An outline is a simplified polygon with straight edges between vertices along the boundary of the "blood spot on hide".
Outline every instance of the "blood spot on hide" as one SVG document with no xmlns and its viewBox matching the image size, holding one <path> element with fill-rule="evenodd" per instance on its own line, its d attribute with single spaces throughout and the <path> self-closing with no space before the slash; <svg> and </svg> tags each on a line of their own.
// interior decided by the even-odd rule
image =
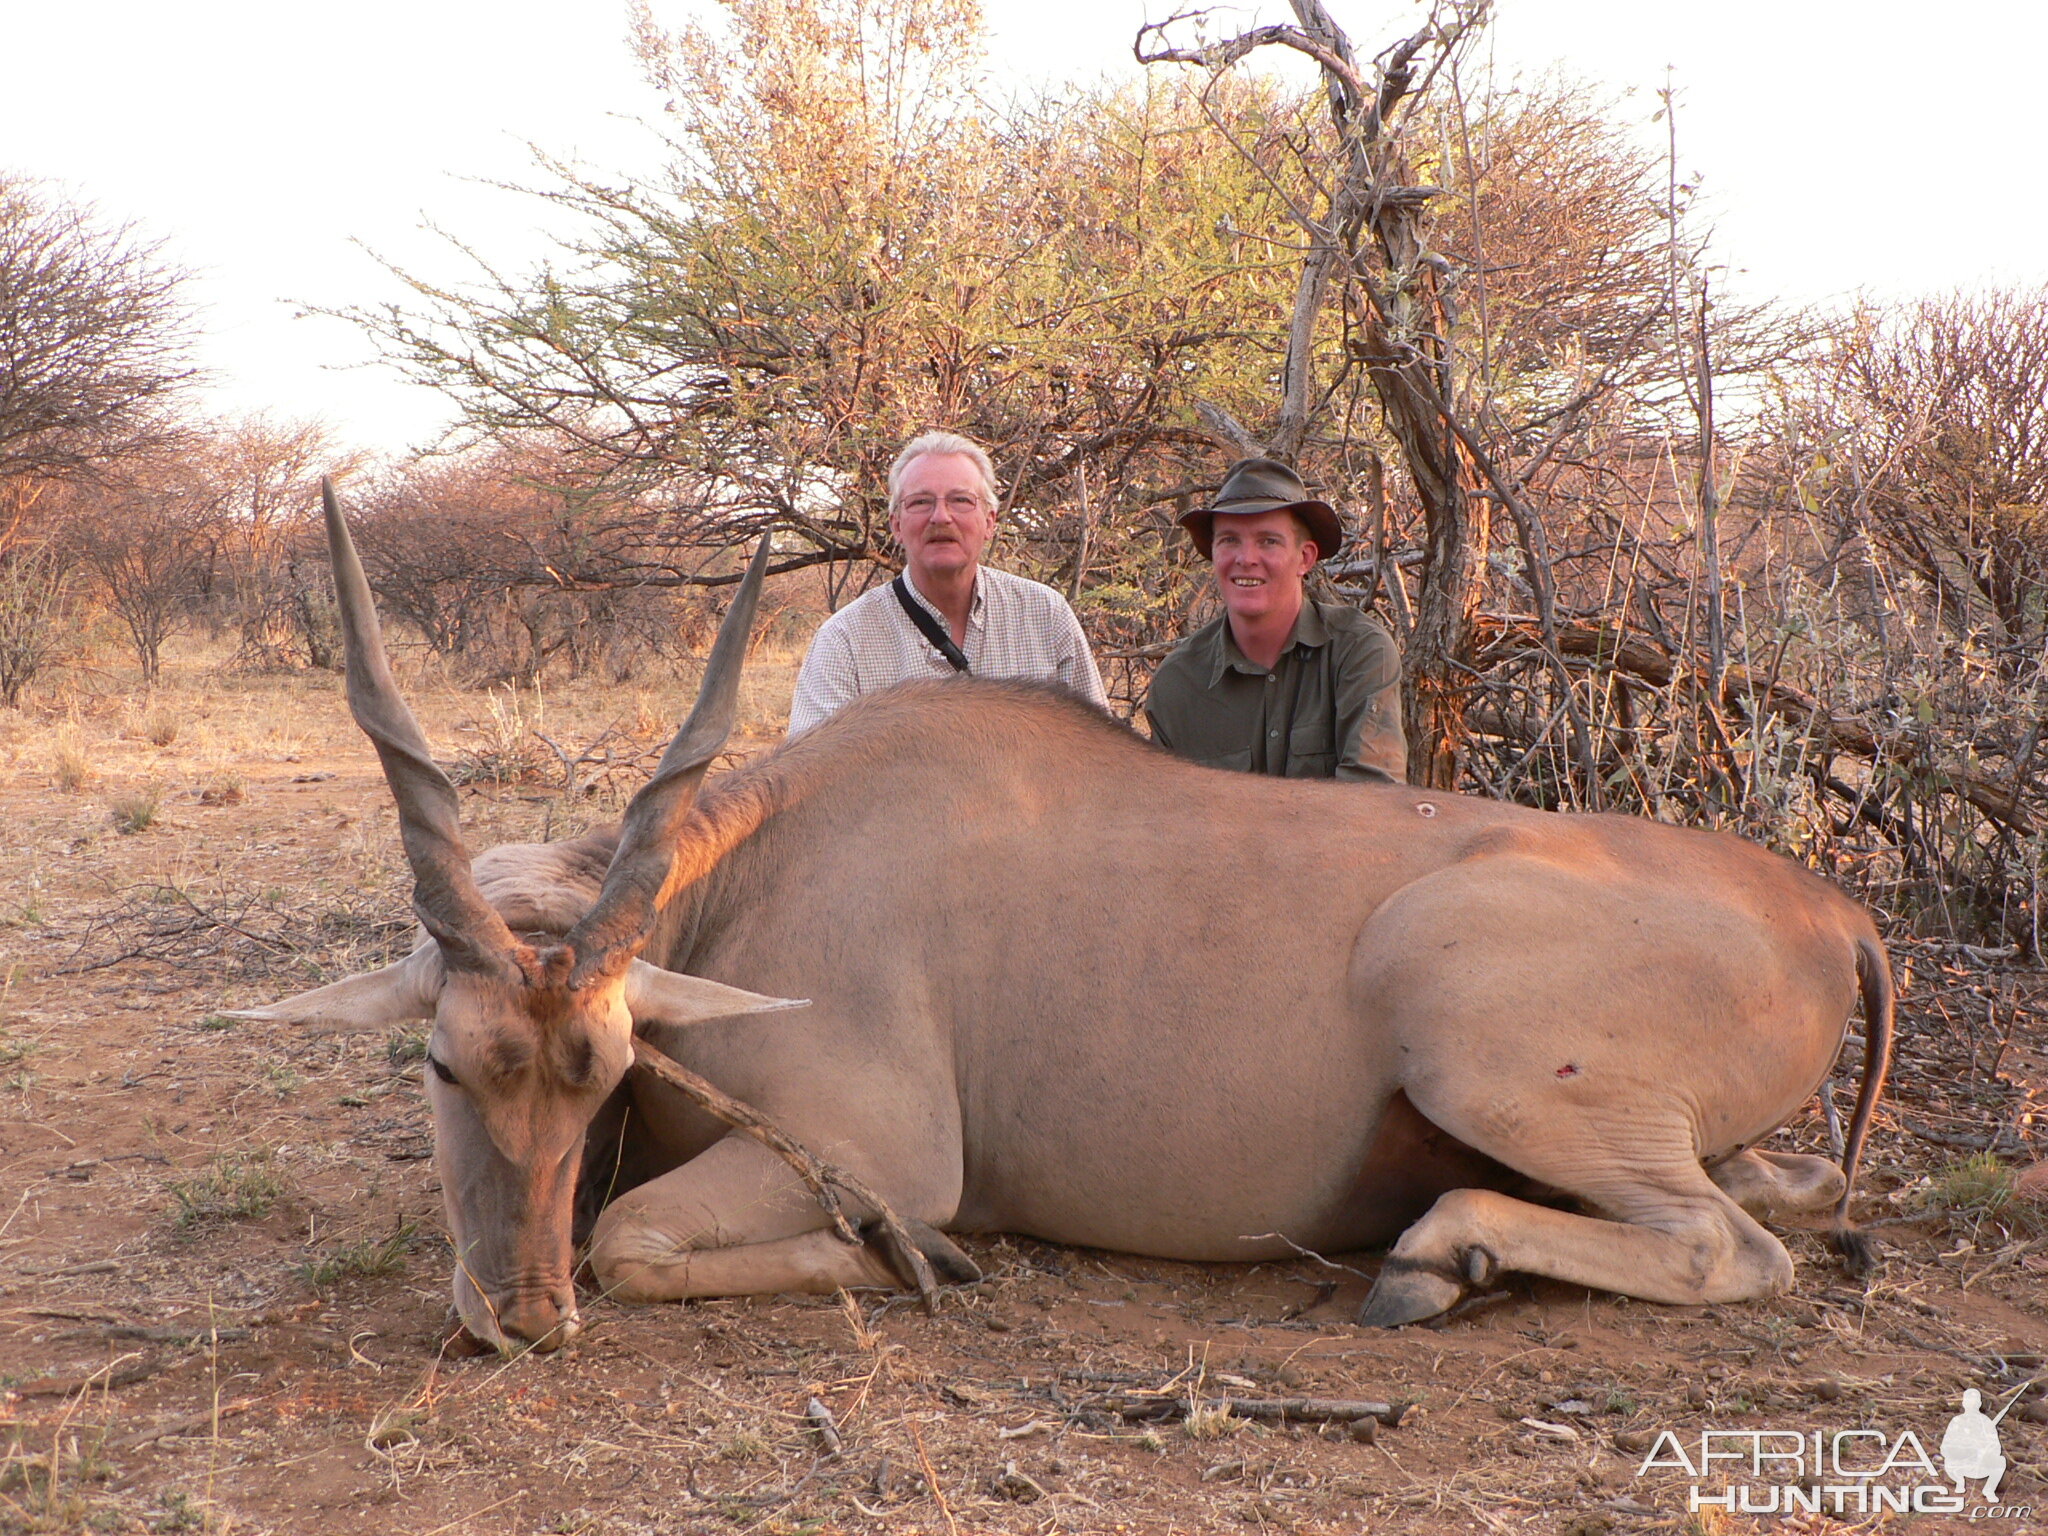
<svg viewBox="0 0 2048 1536">
<path fill-rule="evenodd" d="M 1424 818 L 1431 818 L 1437 815 L 1438 809 L 1435 804 L 1428 802 L 1418 802 L 1415 807 L 1416 814 Z"/>
<path fill-rule="evenodd" d="M 1568 1063 L 1556 1069 L 1555 1075 L 1562 1080 L 1579 1074 L 1582 1069 L 1576 1064 Z"/>
</svg>

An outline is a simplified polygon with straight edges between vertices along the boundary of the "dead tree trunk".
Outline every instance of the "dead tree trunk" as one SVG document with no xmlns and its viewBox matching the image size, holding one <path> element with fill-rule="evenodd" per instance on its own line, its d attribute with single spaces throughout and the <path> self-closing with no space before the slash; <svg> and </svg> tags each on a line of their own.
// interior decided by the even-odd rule
<svg viewBox="0 0 2048 1536">
<path fill-rule="evenodd" d="M 1367 85 L 1347 36 L 1318 0 L 1290 0 L 1300 26 L 1262 26 L 1210 48 L 1146 48 L 1146 38 L 1172 23 L 1143 28 L 1135 51 L 1141 63 L 1180 62 L 1220 71 L 1263 45 L 1290 47 L 1318 61 L 1337 137 L 1328 204 L 1321 219 L 1296 211 L 1309 240 L 1291 314 L 1280 407 L 1270 449 L 1289 459 L 1299 456 L 1317 401 L 1312 343 L 1315 324 L 1333 286 L 1342 285 L 1350 323 L 1349 362 L 1366 369 L 1388 431 L 1400 449 L 1425 517 L 1425 561 L 1404 663 L 1410 781 L 1433 787 L 1455 786 L 1467 737 L 1464 719 L 1468 670 L 1489 522 L 1486 503 L 1472 493 L 1479 480 L 1452 415 L 1458 395 L 1450 343 L 1451 318 L 1425 231 L 1428 199 L 1439 189 L 1416 185 L 1397 125 L 1488 11 L 1488 0 L 1451 0 L 1427 26 L 1383 55 L 1375 85 Z"/>
<path fill-rule="evenodd" d="M 1471 494 L 1475 476 L 1447 412 L 1457 396 L 1448 341 L 1450 326 L 1437 265 L 1428 254 L 1424 227 L 1431 188 L 1417 186 L 1393 118 L 1444 61 L 1474 16 L 1425 28 L 1389 51 L 1374 93 L 1365 89 L 1348 39 L 1318 0 L 1291 0 L 1303 32 L 1322 49 L 1323 78 L 1343 157 L 1325 237 L 1349 267 L 1354 308 L 1353 360 L 1366 367 L 1387 428 L 1399 446 L 1425 517 L 1425 562 L 1403 669 L 1411 782 L 1446 789 L 1457 783 L 1465 735 L 1463 678 L 1471 658 L 1471 627 L 1481 588 L 1474 574 L 1484 559 L 1490 529 L 1485 504 Z M 1320 277 L 1313 254 L 1302 276 L 1304 289 Z"/>
</svg>

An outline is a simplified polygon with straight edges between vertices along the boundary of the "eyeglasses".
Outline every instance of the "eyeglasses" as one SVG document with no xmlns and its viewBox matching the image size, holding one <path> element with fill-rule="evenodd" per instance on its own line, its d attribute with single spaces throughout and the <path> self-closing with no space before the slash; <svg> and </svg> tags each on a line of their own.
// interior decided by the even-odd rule
<svg viewBox="0 0 2048 1536">
<path fill-rule="evenodd" d="M 982 499 L 969 491 L 949 492 L 944 498 L 945 509 L 953 516 L 964 517 L 980 511 L 982 507 Z M 939 506 L 939 498 L 930 493 L 918 493 L 904 499 L 900 510 L 911 515 L 928 516 Z"/>
</svg>

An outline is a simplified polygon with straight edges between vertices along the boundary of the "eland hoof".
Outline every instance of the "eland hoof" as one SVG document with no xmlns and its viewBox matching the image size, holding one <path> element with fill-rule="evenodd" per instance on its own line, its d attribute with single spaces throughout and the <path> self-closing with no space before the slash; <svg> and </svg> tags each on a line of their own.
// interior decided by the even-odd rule
<svg viewBox="0 0 2048 1536">
<path fill-rule="evenodd" d="M 898 1218 L 911 1242 L 931 1267 L 936 1279 L 945 1284 L 967 1286 L 980 1283 L 985 1278 L 977 1264 L 944 1233 L 916 1218 Z M 892 1235 L 877 1218 L 864 1224 L 860 1230 L 863 1239 L 883 1252 L 905 1288 L 915 1289 L 915 1274 L 907 1256 L 898 1252 Z"/>
<path fill-rule="evenodd" d="M 1393 1328 L 1425 1320 L 1449 1309 L 1463 1296 L 1465 1287 L 1436 1270 L 1393 1256 L 1385 1262 L 1357 1319 L 1361 1326 Z"/>
</svg>

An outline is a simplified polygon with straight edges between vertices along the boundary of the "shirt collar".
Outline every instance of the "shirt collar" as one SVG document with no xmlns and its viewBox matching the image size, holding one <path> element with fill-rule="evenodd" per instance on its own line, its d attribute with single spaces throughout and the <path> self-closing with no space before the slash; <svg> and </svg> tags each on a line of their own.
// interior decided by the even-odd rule
<svg viewBox="0 0 2048 1536">
<path fill-rule="evenodd" d="M 1215 687 L 1228 669 L 1254 676 L 1265 676 L 1267 671 L 1250 661 L 1235 644 L 1226 613 L 1218 619 L 1210 662 L 1209 686 Z M 1328 626 L 1316 602 L 1305 595 L 1292 638 L 1281 656 L 1297 646 L 1316 648 L 1327 644 L 1331 638 Z"/>
<path fill-rule="evenodd" d="M 980 570 L 977 565 L 973 592 L 970 603 L 968 622 L 970 626 L 979 626 L 982 622 L 986 586 L 980 579 Z M 902 573 L 906 588 L 916 601 L 943 624 L 946 618 L 927 597 L 920 591 L 907 564 Z"/>
</svg>

